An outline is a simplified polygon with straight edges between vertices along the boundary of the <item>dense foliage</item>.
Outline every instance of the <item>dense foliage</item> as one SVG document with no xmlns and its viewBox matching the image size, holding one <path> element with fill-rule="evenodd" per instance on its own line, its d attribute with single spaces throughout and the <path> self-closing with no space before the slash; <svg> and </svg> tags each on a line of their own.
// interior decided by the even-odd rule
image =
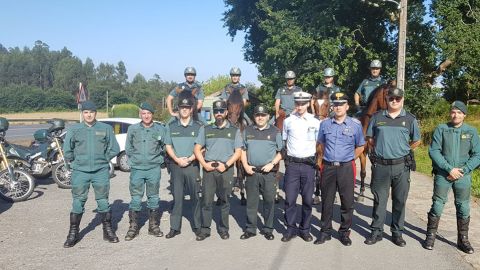
<svg viewBox="0 0 480 270">
<path fill-rule="evenodd" d="M 371 60 L 377 58 L 382 60 L 387 78 L 395 78 L 396 74 L 398 12 L 395 5 L 386 1 L 330 0 L 323 1 L 307 0 L 224 0 L 227 10 L 224 14 L 224 22 L 230 36 L 234 38 L 239 30 L 246 32 L 245 43 L 245 59 L 258 65 L 263 87 L 262 92 L 272 96 L 277 88 L 284 83 L 283 74 L 288 70 L 293 70 L 297 73 L 299 85 L 305 89 L 311 90 L 322 81 L 322 70 L 327 67 L 332 67 L 336 70 L 338 83 L 351 93 L 355 91 L 361 81 L 368 73 L 368 65 Z M 458 98 L 465 99 L 464 95 L 458 94 L 458 85 L 467 80 L 472 85 L 469 97 L 478 96 L 479 87 L 474 87 L 478 79 L 478 65 L 474 65 L 479 53 L 478 39 L 478 1 L 454 0 L 436 0 L 433 4 L 432 14 L 437 21 L 427 20 L 428 11 L 422 0 L 410 0 L 408 4 L 408 25 L 406 67 L 406 91 L 419 96 L 410 95 L 411 101 L 407 104 L 412 111 L 426 116 L 435 106 L 439 99 L 439 90 L 430 90 L 434 78 L 442 74 L 453 60 L 455 68 L 445 73 L 446 96 L 451 99 Z M 451 50 L 463 56 L 453 59 Z M 467 23 L 457 21 L 463 15 Z M 457 40 L 454 45 L 448 41 L 453 38 Z M 460 36 L 468 32 L 468 38 Z M 468 56 L 465 51 L 471 51 Z M 463 23 L 463 27 L 456 27 Z"/>
<path fill-rule="evenodd" d="M 115 65 L 107 63 L 100 63 L 96 68 L 91 58 L 87 58 L 84 63 L 65 47 L 60 51 L 51 51 L 48 45 L 41 41 L 36 41 L 32 49 L 26 47 L 22 49 L 17 47 L 7 49 L 0 44 L 0 112 L 32 111 L 50 109 L 73 109 L 77 108 L 76 97 L 80 81 L 86 86 L 92 99 L 101 108 L 105 108 L 108 96 L 109 105 L 124 103 L 133 103 L 138 104 L 144 101 L 148 101 L 154 104 L 160 104 L 176 83 L 163 81 L 158 74 L 147 80 L 139 73 L 129 83 L 125 64 L 121 61 Z"/>
</svg>

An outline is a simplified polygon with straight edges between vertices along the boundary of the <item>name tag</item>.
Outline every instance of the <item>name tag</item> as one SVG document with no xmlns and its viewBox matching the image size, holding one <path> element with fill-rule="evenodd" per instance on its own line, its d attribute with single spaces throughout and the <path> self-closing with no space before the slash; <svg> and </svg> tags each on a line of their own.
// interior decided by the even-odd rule
<svg viewBox="0 0 480 270">
<path fill-rule="evenodd" d="M 96 130 L 95 135 L 100 136 L 106 136 L 106 132 L 102 131 L 97 131 Z"/>
</svg>

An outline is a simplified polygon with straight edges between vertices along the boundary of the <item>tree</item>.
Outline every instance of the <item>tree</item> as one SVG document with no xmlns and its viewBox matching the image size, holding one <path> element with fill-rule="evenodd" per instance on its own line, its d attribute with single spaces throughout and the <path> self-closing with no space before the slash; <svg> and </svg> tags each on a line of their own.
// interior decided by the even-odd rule
<svg viewBox="0 0 480 270">
<path fill-rule="evenodd" d="M 227 8 L 223 18 L 229 34 L 233 39 L 238 31 L 245 31 L 245 59 L 258 65 L 260 77 L 264 90 L 272 95 L 284 82 L 283 74 L 288 70 L 297 72 L 297 82 L 305 89 L 310 90 L 322 81 L 324 68 L 331 67 L 337 71 L 337 82 L 352 93 L 368 72 L 369 62 L 376 57 L 382 60 L 387 78 L 395 75 L 397 39 L 396 41 L 397 21 L 395 7 L 379 1 L 381 9 L 357 0 L 328 0 L 324 1 L 306 0 L 224 0 Z M 430 23 L 424 22 L 425 8 L 421 0 L 411 0 L 409 4 L 409 31 L 417 33 L 407 40 L 407 73 L 411 79 L 408 84 L 425 84 L 426 80 L 421 74 L 431 73 L 435 66 L 434 42 Z"/>
<path fill-rule="evenodd" d="M 59 61 L 55 67 L 54 72 L 54 87 L 65 90 L 71 93 L 76 90 L 80 81 L 83 76 L 82 64 L 81 60 L 75 57 L 67 57 Z"/>
<path fill-rule="evenodd" d="M 480 57 L 480 41 L 478 37 L 480 36 L 480 2 L 475 0 L 434 0 L 432 3 L 432 14 L 438 26 L 437 38 L 438 42 L 438 46 L 441 50 L 439 60 L 451 63 L 451 64 L 444 74 L 445 96 L 451 100 L 458 99 L 465 100 L 475 98 L 480 98 L 480 66 L 477 62 Z"/>
</svg>

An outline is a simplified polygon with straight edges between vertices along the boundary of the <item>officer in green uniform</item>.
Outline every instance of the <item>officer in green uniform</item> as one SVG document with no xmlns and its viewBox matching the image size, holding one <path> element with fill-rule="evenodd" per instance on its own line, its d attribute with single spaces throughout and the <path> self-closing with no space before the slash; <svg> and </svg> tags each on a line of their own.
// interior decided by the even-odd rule
<svg viewBox="0 0 480 270">
<path fill-rule="evenodd" d="M 168 154 L 173 161 L 170 166 L 172 182 L 173 204 L 173 208 L 170 217 L 170 231 L 165 238 L 172 238 L 181 233 L 182 213 L 185 188 L 190 197 L 193 222 L 192 222 L 194 231 L 198 233 L 201 227 L 201 211 L 199 198 L 200 186 L 200 171 L 198 162 L 193 153 L 194 143 L 197 137 L 202 124 L 198 119 L 195 114 L 192 115 L 195 102 L 193 96 L 183 98 L 182 93 L 178 102 L 179 114 L 180 118 L 167 125 L 166 148 Z"/>
<path fill-rule="evenodd" d="M 323 83 L 317 86 L 316 89 L 317 97 L 322 95 L 320 94 L 322 93 L 326 93 L 329 97 L 334 93 L 341 92 L 342 90 L 340 87 L 335 84 L 335 80 L 334 79 L 335 73 L 333 68 L 326 68 L 323 73 L 324 79 Z"/>
<path fill-rule="evenodd" d="M 295 107 L 294 99 L 293 97 L 293 93 L 302 91 L 301 87 L 295 85 L 296 74 L 292 71 L 288 71 L 285 73 L 286 85 L 278 89 L 275 96 L 275 115 L 276 125 L 281 131 L 283 127 L 283 121 L 294 111 Z"/>
<path fill-rule="evenodd" d="M 84 206 L 87 200 L 90 185 L 92 185 L 95 193 L 95 197 L 97 204 L 97 212 L 102 216 L 103 232 L 103 236 L 104 240 L 114 243 L 119 241 L 112 228 L 111 220 L 112 216 L 111 209 L 108 201 L 110 184 L 109 173 L 109 161 L 119 153 L 119 146 L 116 140 L 112 127 L 109 125 L 96 121 L 96 107 L 94 103 L 90 101 L 86 101 L 82 103 L 82 115 L 84 122 L 73 125 L 67 132 L 64 144 L 64 156 L 66 161 L 70 163 L 73 170 L 72 177 L 72 209 L 70 215 L 70 228 L 64 247 L 72 247 L 79 241 L 79 226 L 84 210 Z"/>
<path fill-rule="evenodd" d="M 221 96 L 220 94 L 220 99 L 227 101 L 231 93 L 235 90 L 236 90 L 240 91 L 243 100 L 244 106 L 247 106 L 249 98 L 248 91 L 245 85 L 244 85 L 240 83 L 241 71 L 238 67 L 232 67 L 230 70 L 231 83 L 227 84 L 222 91 Z"/>
<path fill-rule="evenodd" d="M 354 96 L 355 104 L 358 110 L 361 111 L 362 107 L 366 106 L 369 98 L 373 90 L 386 83 L 386 80 L 382 78 L 381 73 L 382 64 L 380 60 L 372 60 L 370 66 L 370 77 L 363 80 L 356 91 Z"/>
<path fill-rule="evenodd" d="M 248 126 L 244 132 L 243 139 L 242 162 L 247 174 L 246 186 L 247 200 L 247 219 L 245 232 L 241 235 L 240 239 L 247 239 L 256 235 L 257 225 L 257 212 L 259 201 L 259 196 L 261 193 L 263 200 L 263 206 L 264 226 L 263 231 L 264 237 L 268 240 L 273 240 L 274 199 L 276 188 L 275 177 L 277 165 L 281 159 L 280 151 L 283 147 L 282 137 L 279 129 L 269 124 L 269 115 L 266 105 L 260 104 L 254 108 L 254 113 L 255 125 Z"/>
<path fill-rule="evenodd" d="M 240 83 L 241 71 L 238 67 L 232 67 L 230 70 L 231 83 L 227 84 L 222 91 L 220 98 L 221 99 L 228 101 L 228 100 L 230 96 L 233 91 L 239 91 L 242 97 L 244 107 L 246 107 L 248 104 L 249 99 L 248 90 L 245 85 L 244 85 Z M 243 117 L 250 125 L 251 121 L 251 120 L 245 112 L 243 113 Z"/>
<path fill-rule="evenodd" d="M 195 80 L 197 74 L 195 67 L 186 67 L 184 71 L 185 81 L 179 84 L 173 89 L 170 92 L 166 99 L 167 108 L 169 112 L 172 117 L 169 122 L 173 121 L 176 116 L 178 119 L 178 112 L 177 108 L 174 108 L 174 104 L 178 104 L 178 96 L 180 92 L 184 91 L 188 91 L 192 93 L 196 100 L 196 108 L 199 113 L 202 109 L 204 97 L 204 92 L 199 82 Z"/>
<path fill-rule="evenodd" d="M 423 247 L 432 251 L 441 215 L 445 204 L 447 200 L 449 190 L 453 189 L 456 210 L 458 238 L 457 243 L 458 248 L 464 252 L 470 254 L 475 253 L 468 239 L 468 235 L 470 218 L 470 197 L 472 182 L 472 172 L 480 163 L 480 144 L 477 129 L 465 123 L 464 120 L 467 113 L 467 107 L 462 101 L 456 101 L 452 103 L 450 114 L 450 122 L 445 124 L 441 124 L 435 129 L 429 151 L 432 161 L 434 177 L 434 185 L 431 209 L 428 214 L 428 219 L 426 239 Z"/>
<path fill-rule="evenodd" d="M 142 209 L 141 203 L 145 191 L 147 198 L 147 207 L 149 210 L 149 223 L 148 234 L 158 237 L 164 236 L 159 227 L 160 218 L 159 203 L 159 192 L 161 173 L 161 164 L 164 163 L 164 143 L 166 132 L 165 126 L 153 121 L 154 107 L 148 103 L 145 102 L 140 104 L 140 113 L 141 122 L 128 127 L 125 149 L 131 169 L 129 187 L 131 198 L 129 209 L 130 226 L 125 237 L 127 241 L 131 240 L 137 236 L 139 232 L 138 220 L 139 214 Z"/>
<path fill-rule="evenodd" d="M 216 100 L 213 105 L 213 111 L 215 118 L 215 123 L 200 128 L 199 134 L 195 142 L 194 153 L 197 159 L 203 167 L 203 182 L 202 197 L 203 201 L 202 210 L 202 231 L 197 235 L 196 240 L 201 241 L 210 236 L 214 194 L 220 195 L 221 205 L 221 219 L 218 225 L 219 236 L 224 240 L 229 239 L 229 217 L 230 205 L 228 197 L 232 189 L 233 177 L 233 166 L 235 162 L 241 155 L 242 140 L 237 133 L 237 128 L 230 124 L 227 119 L 227 105 L 225 101 L 221 100 Z M 205 148 L 205 157 L 202 153 L 203 148 Z"/>
<path fill-rule="evenodd" d="M 386 208 L 391 186 L 392 200 L 392 217 L 391 230 L 393 243 L 403 248 L 406 244 L 402 236 L 404 228 L 405 207 L 410 185 L 410 171 L 415 169 L 412 150 L 420 144 L 420 132 L 416 118 L 411 114 L 407 112 L 403 109 L 403 98 L 404 94 L 403 90 L 394 87 L 388 89 L 387 98 L 387 110 L 380 111 L 373 115 L 371 119 L 366 133 L 369 143 L 369 145 L 373 147 L 371 156 L 372 166 L 372 173 L 371 190 L 374 197 L 371 228 L 372 232 L 365 242 L 366 244 L 371 245 L 383 239 L 383 230 L 386 213 Z"/>
</svg>

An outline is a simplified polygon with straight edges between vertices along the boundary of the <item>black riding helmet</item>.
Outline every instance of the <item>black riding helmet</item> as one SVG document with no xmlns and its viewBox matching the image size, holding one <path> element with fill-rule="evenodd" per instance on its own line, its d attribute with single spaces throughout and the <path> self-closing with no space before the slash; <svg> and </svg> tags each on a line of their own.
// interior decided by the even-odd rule
<svg viewBox="0 0 480 270">
<path fill-rule="evenodd" d="M 65 121 L 61 119 L 53 119 L 48 121 L 48 123 L 51 124 L 50 128 L 47 130 L 50 132 L 52 132 L 64 129 L 65 127 Z"/>
</svg>

